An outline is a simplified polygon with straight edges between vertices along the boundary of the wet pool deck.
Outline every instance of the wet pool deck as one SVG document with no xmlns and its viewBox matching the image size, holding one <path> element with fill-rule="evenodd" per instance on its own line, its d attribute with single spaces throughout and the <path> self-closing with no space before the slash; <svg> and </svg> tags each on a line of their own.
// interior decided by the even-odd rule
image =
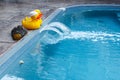
<svg viewBox="0 0 120 80">
<path fill-rule="evenodd" d="M 11 37 L 11 34 L 10 34 L 13 27 L 14 27 L 21 24 L 21 20 L 32 10 L 36 9 L 40 9 L 43 13 L 44 15 L 43 20 L 48 16 L 55 10 L 58 8 L 72 5 L 81 4 L 97 4 L 95 3 L 100 4 L 120 4 L 120 1 L 118 0 L 73 0 L 75 1 L 71 0 L 59 0 L 61 1 L 55 0 L 22 0 L 24 1 L 20 0 L 7 0 L 9 1 L 5 0 L 6 1 L 2 0 L 4 1 L 0 1 L 0 54 L 4 53 L 9 48 L 18 41 L 13 41 Z M 36 2 L 33 2 L 34 1 Z"/>
</svg>

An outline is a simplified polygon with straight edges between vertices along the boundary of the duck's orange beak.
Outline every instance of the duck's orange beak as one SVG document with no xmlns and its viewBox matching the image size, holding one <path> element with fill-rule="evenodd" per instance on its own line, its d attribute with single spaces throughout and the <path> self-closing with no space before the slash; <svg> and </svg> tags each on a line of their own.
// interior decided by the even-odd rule
<svg viewBox="0 0 120 80">
<path fill-rule="evenodd" d="M 37 19 L 38 19 L 42 18 L 43 14 L 41 12 L 39 15 L 38 13 Z"/>
</svg>

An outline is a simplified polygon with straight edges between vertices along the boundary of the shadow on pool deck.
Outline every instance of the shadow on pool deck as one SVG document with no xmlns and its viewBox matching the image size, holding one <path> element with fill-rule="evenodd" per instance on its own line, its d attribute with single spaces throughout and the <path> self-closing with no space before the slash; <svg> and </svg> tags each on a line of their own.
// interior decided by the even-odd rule
<svg viewBox="0 0 120 80">
<path fill-rule="evenodd" d="M 9 47 L 15 43 L 17 42 L 15 41 L 13 41 L 10 34 L 11 33 L 11 29 L 16 26 L 20 24 L 21 24 L 21 22 L 22 18 L 23 18 L 32 10 L 36 9 L 40 9 L 43 13 L 44 15 L 43 20 L 55 10 L 60 7 L 71 6 L 69 5 L 84 4 L 97 4 L 95 3 L 100 4 L 119 4 L 120 2 L 119 0 L 58 0 L 60 1 L 54 0 L 1 0 L 0 3 L 0 54 L 1 54 L 6 51 Z"/>
</svg>

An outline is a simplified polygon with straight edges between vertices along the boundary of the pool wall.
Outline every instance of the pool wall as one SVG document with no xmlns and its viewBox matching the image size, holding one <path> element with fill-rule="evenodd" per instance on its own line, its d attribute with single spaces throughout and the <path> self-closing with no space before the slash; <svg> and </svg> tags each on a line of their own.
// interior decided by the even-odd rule
<svg viewBox="0 0 120 80">
<path fill-rule="evenodd" d="M 120 11 L 120 5 L 108 4 L 110 5 L 106 4 L 101 4 L 103 5 L 99 4 L 88 4 L 84 5 L 85 4 L 81 5 L 72 6 L 64 8 L 60 8 L 58 9 L 54 12 L 45 20 L 44 21 L 43 25 L 42 26 L 39 30 L 36 30 L 30 33 L 21 40 L 14 45 L 11 47 L 13 48 L 11 48 L 3 54 L 1 55 L 0 56 L 0 79 L 2 75 L 2 74 L 6 72 L 5 71 L 7 68 L 7 66 L 13 64 L 11 63 L 15 63 L 13 62 L 23 54 L 26 49 L 30 49 L 33 47 L 29 47 L 34 43 L 37 42 L 40 38 L 39 33 L 40 35 L 40 31 L 44 28 L 45 28 L 44 26 L 52 22 L 60 21 L 59 20 L 59 19 L 64 12 L 68 12 L 70 13 L 71 11 L 75 11 L 75 12 L 79 10 L 87 11 L 90 10 L 88 11 L 95 10 L 101 10 L 116 11 Z M 21 52 L 21 54 L 17 54 L 20 52 Z"/>
</svg>

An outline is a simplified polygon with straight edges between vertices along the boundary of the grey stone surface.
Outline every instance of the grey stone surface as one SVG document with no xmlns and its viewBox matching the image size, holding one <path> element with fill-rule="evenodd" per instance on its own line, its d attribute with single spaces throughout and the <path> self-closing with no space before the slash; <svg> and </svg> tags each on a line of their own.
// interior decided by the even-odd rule
<svg viewBox="0 0 120 80">
<path fill-rule="evenodd" d="M 67 6 L 79 4 L 92 4 L 96 3 L 101 4 L 119 4 L 120 2 L 119 0 L 0 0 L 0 54 L 1 54 L 6 51 L 9 47 L 15 43 L 17 42 L 15 41 L 13 41 L 10 34 L 13 27 L 17 26 L 17 25 L 21 24 L 21 20 L 27 15 L 28 15 L 29 12 L 35 9 L 39 9 L 43 12 L 44 16 L 43 19 L 44 19 L 49 15 L 57 8 Z"/>
</svg>

